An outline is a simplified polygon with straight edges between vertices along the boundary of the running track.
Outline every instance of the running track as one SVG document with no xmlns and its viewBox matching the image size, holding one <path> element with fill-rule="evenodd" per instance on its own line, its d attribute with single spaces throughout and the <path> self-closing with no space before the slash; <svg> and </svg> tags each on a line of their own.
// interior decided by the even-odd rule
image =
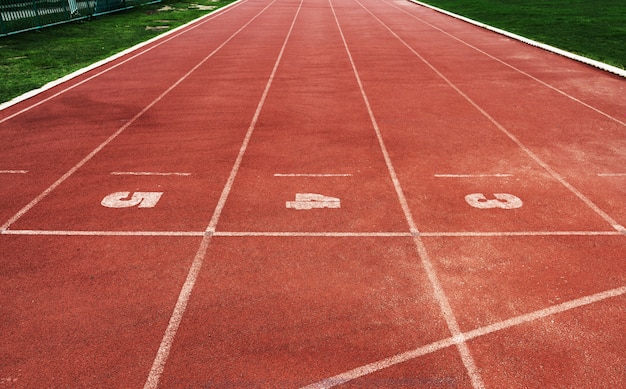
<svg viewBox="0 0 626 389">
<path fill-rule="evenodd" d="M 614 388 L 626 386 L 626 121 L 625 80 L 505 38 L 401 0 L 243 0 L 235 5 L 85 74 L 0 112 L 0 335 L 0 387 L 291 388 L 365 387 Z"/>
</svg>

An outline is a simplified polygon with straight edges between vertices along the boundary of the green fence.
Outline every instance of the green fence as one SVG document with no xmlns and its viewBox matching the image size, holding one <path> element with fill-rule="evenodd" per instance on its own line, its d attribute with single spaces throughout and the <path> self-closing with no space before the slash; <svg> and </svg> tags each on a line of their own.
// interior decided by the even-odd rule
<svg viewBox="0 0 626 389">
<path fill-rule="evenodd" d="M 161 1 L 147 0 L 0 0 L 0 35 L 6 35 L 30 30 L 115 11 L 126 9 L 137 5 Z"/>
</svg>

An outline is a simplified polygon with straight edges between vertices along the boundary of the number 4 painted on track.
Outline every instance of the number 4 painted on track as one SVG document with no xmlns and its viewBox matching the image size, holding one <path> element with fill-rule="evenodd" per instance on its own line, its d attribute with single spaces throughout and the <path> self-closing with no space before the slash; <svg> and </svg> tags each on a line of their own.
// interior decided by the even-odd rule
<svg viewBox="0 0 626 389">
<path fill-rule="evenodd" d="M 116 192 L 106 196 L 101 203 L 102 206 L 110 208 L 125 208 L 137 206 L 139 208 L 151 208 L 155 207 L 163 192 L 135 192 L 131 194 L 130 192 Z"/>
<path fill-rule="evenodd" d="M 290 201 L 286 202 L 286 208 L 290 208 L 298 210 L 305 210 L 327 208 L 340 208 L 340 199 L 338 198 L 330 197 L 319 194 L 309 193 L 297 193 L 296 196 L 295 201 Z"/>
</svg>

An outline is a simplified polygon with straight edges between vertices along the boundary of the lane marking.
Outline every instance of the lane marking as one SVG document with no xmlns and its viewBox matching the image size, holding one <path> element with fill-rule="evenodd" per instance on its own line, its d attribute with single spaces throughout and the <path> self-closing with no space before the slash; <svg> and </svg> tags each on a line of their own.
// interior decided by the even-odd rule
<svg viewBox="0 0 626 389">
<path fill-rule="evenodd" d="M 433 25 L 401 8 L 398 7 L 393 4 L 386 2 L 389 5 L 397 9 L 415 19 L 446 35 L 496 61 L 532 79 L 550 89 L 602 115 L 609 119 L 626 127 L 626 122 L 619 119 L 594 107 L 571 95 L 524 71 L 480 49 L 442 29 Z M 431 5 L 426 7 L 433 8 Z M 414 2 L 416 1 L 410 0 L 408 0 Z"/>
<path fill-rule="evenodd" d="M 51 100 L 91 80 L 116 68 L 188 32 L 189 32 L 247 2 L 249 0 L 238 0 L 215 11 L 200 17 L 185 24 L 118 53 L 49 83 L 37 89 L 26 93 L 0 105 L 0 111 L 33 97 L 91 71 L 114 61 L 126 55 L 130 54 L 151 44 L 160 40 L 162 41 L 118 63 L 56 93 L 49 97 L 44 99 L 0 120 L 0 124 Z"/>
<path fill-rule="evenodd" d="M 413 240 L 421 262 L 425 270 L 442 314 L 453 337 L 458 337 L 461 333 L 455 316 L 435 271 L 424 244 L 421 239 L 413 217 L 402 189 L 371 106 L 348 45 L 331 0 L 328 0 L 356 80 L 366 107 L 387 167 L 407 222 L 413 235 Z M 484 388 L 484 384 L 471 354 L 465 342 L 461 342 L 456 345 L 462 361 L 475 389 Z M 365 8 L 360 2 L 356 0 L 361 7 Z"/>
<path fill-rule="evenodd" d="M 528 236 L 602 236 L 621 236 L 622 232 L 611 230 L 609 231 L 521 231 L 499 232 L 496 231 L 492 232 L 421 232 L 419 236 L 430 237 L 505 237 L 509 236 L 513 237 L 517 236 L 521 237 Z"/>
<path fill-rule="evenodd" d="M 353 175 L 351 174 L 340 174 L 342 173 L 334 174 L 315 174 L 299 173 L 283 174 L 277 173 L 273 175 L 275 176 L 273 177 L 349 177 Z"/>
<path fill-rule="evenodd" d="M 597 176 L 602 177 L 626 177 L 626 173 L 598 173 Z"/>
<path fill-rule="evenodd" d="M 519 139 L 510 132 L 477 103 L 413 48 L 388 26 L 368 9 L 357 0 L 354 0 L 359 4 L 400 42 L 461 96 L 511 140 L 534 161 L 553 177 L 557 181 L 577 197 L 606 222 L 616 230 L 626 234 L 626 228 L 621 225 L 609 215 L 601 209 L 593 202 L 567 181 L 520 141 Z M 626 123 L 620 122 L 621 124 L 626 126 Z"/>
<path fill-rule="evenodd" d="M 191 173 L 177 172 L 112 172 L 109 174 L 114 175 L 121 175 L 142 176 L 191 176 Z"/>
<path fill-rule="evenodd" d="M 500 178 L 507 177 L 511 177 L 514 175 L 512 174 L 434 174 L 434 177 L 441 178 L 474 178 L 493 177 Z"/>
<path fill-rule="evenodd" d="M 168 358 L 175 337 L 205 258 L 207 250 L 228 196 L 231 190 L 248 145 L 276 74 L 304 1 L 301 0 L 294 16 L 260 100 L 244 139 L 237 157 L 209 224 L 206 229 L 204 237 L 194 259 L 169 321 L 145 384 L 143 389 L 156 389 Z M 245 25 L 240 31 L 248 25 L 278 0 L 273 0 L 265 8 Z"/>
<path fill-rule="evenodd" d="M 29 172 L 26 170 L 0 170 L 0 174 L 26 174 Z"/>
<path fill-rule="evenodd" d="M 101 201 L 101 205 L 108 208 L 127 208 L 131 207 L 144 208 L 154 208 L 157 204 L 164 192 L 134 192 L 131 196 L 131 192 L 116 192 L 108 195 Z"/>
<path fill-rule="evenodd" d="M 467 194 L 465 197 L 466 202 L 472 207 L 482 209 L 491 209 L 495 208 L 504 209 L 514 209 L 522 207 L 523 203 L 520 198 L 511 194 L 503 193 L 497 193 L 493 194 L 494 199 L 489 199 L 482 193 Z"/>
<path fill-rule="evenodd" d="M 73 230 L 0 230 L 0 235 L 6 235 L 77 236 L 205 236 L 207 231 L 133 231 Z M 406 232 L 302 232 L 293 231 L 289 232 L 279 231 L 217 231 L 211 234 L 217 237 L 352 237 L 356 238 L 383 237 L 413 237 L 414 233 Z M 622 236 L 622 232 L 612 231 L 517 231 L 501 232 L 497 231 L 489 232 L 421 232 L 418 234 L 423 237 L 517 237 L 550 236 L 554 237 L 567 236 Z"/>
<path fill-rule="evenodd" d="M 339 198 L 331 197 L 313 193 L 297 193 L 295 197 L 295 201 L 286 201 L 286 208 L 290 209 L 301 210 L 305 210 L 329 208 L 336 209 L 341 208 L 341 203 Z"/>
<path fill-rule="evenodd" d="M 0 227 L 0 231 L 6 230 L 26 213 L 35 206 L 49 194 L 89 161 L 130 126 L 145 113 L 149 110 L 205 63 L 227 44 L 249 24 L 258 17 L 259 13 L 246 24 L 238 30 L 215 49 L 156 98 L 113 134 L 67 172 L 43 192 L 24 207 Z M 62 91 L 35 105 L 38 105 L 65 91 Z M 22 111 L 9 117 L 10 118 L 22 112 Z M 83 81 L 91 80 L 93 76 Z M 267 7 L 260 12 L 262 13 Z M 70 88 L 80 85 L 78 84 Z M 5 118 L 0 123 L 7 119 Z M 167 40 L 175 38 L 173 37 Z M 135 57 L 131 57 L 129 60 Z"/>
<path fill-rule="evenodd" d="M 352 237 L 356 238 L 379 237 L 412 237 L 413 235 L 408 232 L 225 232 L 217 231 L 212 235 L 223 237 Z"/>
<path fill-rule="evenodd" d="M 327 389 L 384 369 L 397 365 L 460 343 L 534 321 L 605 300 L 626 294 L 626 287 L 621 287 L 566 302 L 518 316 L 464 333 L 457 337 L 451 337 L 384 359 L 365 365 L 306 386 L 300 389 Z"/>
<path fill-rule="evenodd" d="M 65 231 L 61 230 L 7 230 L 1 232 L 0 235 L 14 235 L 37 236 L 147 236 L 196 237 L 201 237 L 207 234 L 203 231 L 85 231 L 69 230 Z"/>
</svg>

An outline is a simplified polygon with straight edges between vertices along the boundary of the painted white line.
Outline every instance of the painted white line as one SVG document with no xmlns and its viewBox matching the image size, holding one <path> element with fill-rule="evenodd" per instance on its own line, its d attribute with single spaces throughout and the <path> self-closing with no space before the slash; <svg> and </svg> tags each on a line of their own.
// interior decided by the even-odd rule
<svg viewBox="0 0 626 389">
<path fill-rule="evenodd" d="M 26 174 L 29 172 L 26 170 L 0 170 L 0 174 Z"/>
<path fill-rule="evenodd" d="M 522 42 L 562 56 L 600 69 L 626 78 L 626 70 L 615 67 L 602 62 L 585 57 L 557 48 L 553 46 L 538 42 L 533 40 L 483 23 L 430 5 L 417 0 L 409 0 L 409 1 L 420 5 L 471 24 L 497 33 Z"/>
<path fill-rule="evenodd" d="M 546 82 L 496 57 L 484 51 L 441 29 L 410 13 L 405 10 L 398 7 L 390 3 L 386 3 L 419 21 L 441 32 L 446 35 L 494 60 L 541 84 L 566 97 L 604 116 L 609 119 L 622 125 L 622 126 L 626 126 L 626 122 L 619 119 L 594 107 Z M 438 10 L 440 10 L 422 3 L 421 5 Z M 455 14 L 452 14 L 447 11 L 441 12 L 449 14 L 454 17 Z M 464 21 L 478 23 L 469 19 Z M 415 3 L 419 3 L 417 1 L 409 0 Z M 623 69 L 622 72 L 626 73 Z"/>
<path fill-rule="evenodd" d="M 597 176 L 602 177 L 626 177 L 626 173 L 598 173 Z"/>
<path fill-rule="evenodd" d="M 238 0 L 213 12 L 200 17 L 185 24 L 118 53 L 72 73 L 32 91 L 26 93 L 0 105 L 0 111 L 33 97 L 79 76 L 116 60 L 126 55 L 136 51 L 154 42 L 161 40 L 162 41 L 149 48 L 134 55 L 121 62 L 99 72 L 76 84 L 68 87 L 49 97 L 0 120 L 0 123 L 7 121 L 40 105 L 57 97 L 62 94 L 79 86 L 126 63 L 131 60 L 142 55 L 167 42 L 194 29 L 244 3 L 249 0 Z"/>
<path fill-rule="evenodd" d="M 428 237 L 507 237 L 542 236 L 621 236 L 622 232 L 612 231 L 522 231 L 500 232 L 421 232 L 419 236 Z"/>
<path fill-rule="evenodd" d="M 626 287 L 621 287 L 570 301 L 496 323 L 464 333 L 457 337 L 451 337 L 378 361 L 359 367 L 312 384 L 301 389 L 327 389 L 387 368 L 440 350 L 478 337 L 488 335 L 506 329 L 524 324 L 587 305 L 626 294 Z"/>
<path fill-rule="evenodd" d="M 161 100 L 170 92 L 184 81 L 194 72 L 204 64 L 228 43 L 259 15 L 257 15 L 232 35 L 174 83 L 144 108 L 106 140 L 43 192 L 34 199 L 0 227 L 0 231 L 6 230 L 26 213 L 36 205 L 51 192 L 55 189 L 74 173 L 89 161 L 99 152 L 116 138 L 130 126 L 139 118 Z"/>
<path fill-rule="evenodd" d="M 421 239 L 413 217 L 402 189 L 381 133 L 371 106 L 349 48 L 339 21 L 331 0 L 328 0 L 332 11 L 344 46 L 356 80 L 369 115 L 371 122 L 376 134 L 386 165 L 411 232 L 414 235 L 413 240 L 420 259 L 433 289 L 434 296 L 438 303 L 442 314 L 451 333 L 456 339 L 461 333 L 456 318 L 452 310 L 446 295 L 439 281 L 424 245 Z M 471 354 L 466 344 L 463 342 L 457 344 L 457 348 L 474 388 L 485 388 L 482 379 Z M 371 14 L 358 0 L 355 1 Z"/>
<path fill-rule="evenodd" d="M 175 172 L 112 172 L 109 174 L 114 175 L 120 175 L 141 176 L 191 176 L 191 173 Z"/>
<path fill-rule="evenodd" d="M 143 389 L 156 389 L 165 366 L 174 339 L 187 306 L 190 297 L 206 255 L 207 250 L 211 240 L 211 235 L 209 234 L 204 236 L 198 249 L 182 288 L 164 334 L 152 366 Z"/>
<path fill-rule="evenodd" d="M 441 178 L 474 178 L 493 177 L 500 178 L 507 177 L 511 177 L 514 175 L 512 174 L 434 174 L 434 177 Z"/>
<path fill-rule="evenodd" d="M 350 381 L 373 373 L 393 366 L 437 351 L 456 344 L 452 338 L 448 338 L 443 340 L 403 353 L 381 360 L 365 365 L 306 386 L 300 389 L 326 389 L 341 385 Z"/>
<path fill-rule="evenodd" d="M 212 235 L 218 237 L 352 237 L 357 238 L 380 237 L 414 237 L 413 233 L 407 232 L 293 232 L 251 231 L 216 231 Z M 198 237 L 207 235 L 207 231 L 115 231 L 63 230 L 8 230 L 0 231 L 4 235 L 13 235 L 88 236 L 194 236 Z M 622 232 L 614 231 L 522 231 L 500 232 L 420 232 L 419 235 L 423 237 L 500 237 L 565 236 L 621 236 Z"/>
<path fill-rule="evenodd" d="M 276 73 L 302 7 L 303 0 L 301 1 L 297 9 L 263 93 L 243 142 L 238 155 L 214 212 L 213 216 L 206 230 L 206 234 L 195 257 L 177 301 L 146 381 L 143 389 L 156 389 L 168 358 L 170 350 L 198 276 L 203 264 L 209 244 L 218 222 L 222 211 L 233 184 L 242 160 L 274 79 Z M 273 0 L 264 9 L 245 25 L 243 29 L 267 9 L 277 1 Z"/>
<path fill-rule="evenodd" d="M 349 177 L 353 175 L 351 174 L 311 174 L 303 173 L 283 174 L 277 173 L 273 175 L 275 176 L 273 177 Z"/>
<path fill-rule="evenodd" d="M 204 236 L 207 234 L 202 231 L 87 231 L 69 230 L 65 231 L 61 230 L 7 230 L 0 232 L 3 235 L 14 235 L 37 236 L 155 236 L 188 237 L 199 237 Z"/>
<path fill-rule="evenodd" d="M 626 232 L 626 228 L 621 225 L 567 181 L 527 147 L 484 109 L 435 67 L 404 40 L 387 25 L 370 11 L 367 10 L 370 14 L 374 18 L 383 26 L 400 42 L 461 96 L 510 139 L 534 161 L 553 177 L 557 181 L 577 197 L 599 216 L 609 224 L 616 230 L 622 232 Z M 626 123 L 620 123 L 626 126 Z"/>
<path fill-rule="evenodd" d="M 353 237 L 357 238 L 378 237 L 412 237 L 413 235 L 407 232 L 226 232 L 216 231 L 213 235 L 218 237 Z"/>
</svg>

